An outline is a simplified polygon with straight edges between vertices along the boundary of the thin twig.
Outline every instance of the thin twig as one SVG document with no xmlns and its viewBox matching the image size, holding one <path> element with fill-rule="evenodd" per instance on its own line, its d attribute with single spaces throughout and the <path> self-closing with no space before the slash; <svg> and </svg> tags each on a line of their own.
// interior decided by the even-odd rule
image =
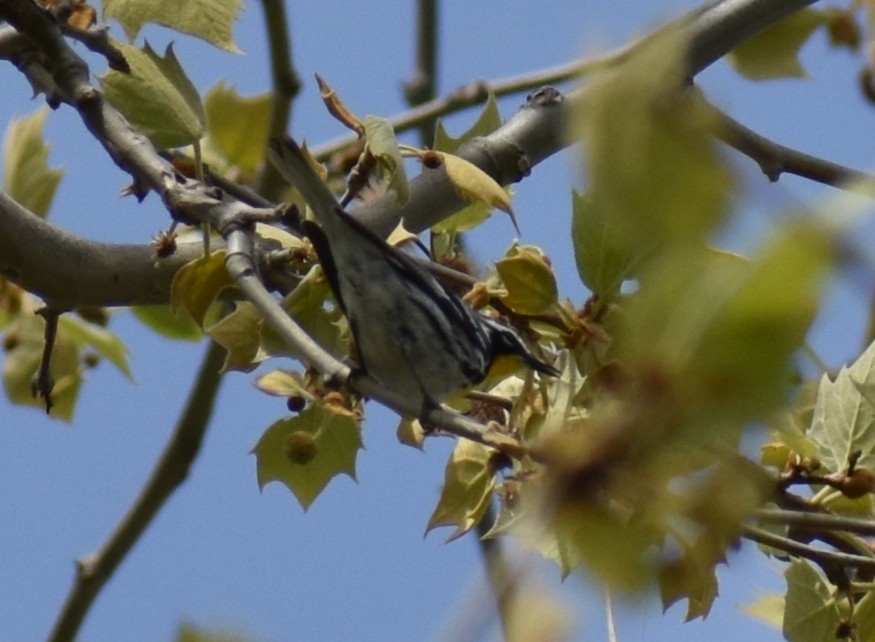
<svg viewBox="0 0 875 642">
<path fill-rule="evenodd" d="M 68 642 L 74 639 L 96 597 L 171 495 L 185 480 L 198 453 L 211 417 L 221 378 L 220 371 L 225 352 L 223 348 L 211 342 L 178 422 L 161 456 L 138 497 L 99 551 L 78 561 L 76 579 L 49 637 L 49 642 Z"/>
<path fill-rule="evenodd" d="M 783 173 L 789 173 L 840 189 L 847 189 L 866 181 L 875 183 L 875 175 L 870 174 L 857 170 L 787 147 L 769 139 L 748 128 L 712 105 L 713 112 L 719 117 L 717 132 L 718 138 L 741 153 L 753 159 L 770 181 L 777 182 Z"/>
<path fill-rule="evenodd" d="M 417 9 L 416 65 L 412 77 L 404 83 L 404 93 L 408 104 L 412 107 L 416 107 L 435 98 L 437 91 L 438 33 L 438 0 L 418 0 Z M 436 118 L 421 122 L 419 126 L 421 144 L 425 147 L 431 145 L 434 137 Z"/>
<path fill-rule="evenodd" d="M 45 321 L 43 352 L 36 377 L 32 385 L 34 395 L 43 398 L 45 402 L 46 414 L 50 414 L 53 404 L 51 396 L 55 384 L 51 374 L 51 357 L 56 344 L 59 318 L 62 311 L 47 306 L 36 310 L 35 314 L 40 315 Z"/>
<path fill-rule="evenodd" d="M 790 555 L 811 560 L 821 566 L 829 567 L 836 564 L 875 571 L 875 558 L 852 554 L 829 551 L 812 547 L 789 538 L 780 536 L 762 529 L 750 526 L 742 526 L 742 536 L 752 541 L 784 551 Z"/>
<path fill-rule="evenodd" d="M 810 530 L 834 530 L 870 536 L 875 536 L 875 520 L 855 518 L 823 513 L 793 511 L 770 509 L 760 509 L 752 515 L 759 521 L 766 523 L 775 523 Z"/>
<path fill-rule="evenodd" d="M 291 105 L 303 85 L 293 65 L 291 39 L 287 23 L 286 8 L 287 3 L 283 0 L 262 0 L 264 11 L 265 32 L 267 36 L 272 84 L 272 100 L 268 128 L 268 140 L 276 136 L 286 133 L 291 115 Z M 258 193 L 268 198 L 277 200 L 284 183 L 272 163 L 265 162 L 256 189 Z"/>
</svg>

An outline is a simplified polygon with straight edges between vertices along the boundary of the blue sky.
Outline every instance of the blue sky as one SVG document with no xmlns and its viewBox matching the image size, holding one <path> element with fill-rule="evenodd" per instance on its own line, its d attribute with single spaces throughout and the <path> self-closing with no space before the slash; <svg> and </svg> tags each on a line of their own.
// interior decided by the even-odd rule
<svg viewBox="0 0 875 642">
<path fill-rule="evenodd" d="M 451 440 L 434 439 L 423 454 L 396 443 L 396 417 L 370 406 L 356 484 L 346 477 L 335 480 L 305 515 L 286 488 L 274 483 L 259 494 L 251 450 L 265 427 L 285 413 L 284 403 L 256 392 L 251 375 L 232 374 L 225 379 L 214 421 L 190 479 L 172 498 L 95 604 L 79 638 L 93 642 L 171 640 L 180 621 L 244 632 L 259 640 L 493 640 L 497 634 L 476 544 L 470 537 L 445 545 L 449 531 L 422 535 L 438 494 Z M 111 327 L 130 345 L 134 384 L 105 364 L 89 374 L 72 427 L 53 421 L 37 410 L 0 405 L 0 640 L 44 639 L 70 587 L 74 559 L 99 547 L 136 495 L 166 441 L 206 345 L 167 343 L 120 311 Z M 694 5 L 690 2 L 617 0 L 505 2 L 446 3 L 441 15 L 440 89 L 445 92 L 472 80 L 501 78 L 557 64 L 617 44 Z M 292 134 L 316 144 L 343 133 L 320 105 L 311 75 L 318 70 L 359 114 L 391 115 L 405 109 L 400 86 L 412 70 L 413 3 L 290 2 L 295 65 L 307 85 L 294 106 Z M 722 62 L 697 79 L 711 99 L 747 125 L 788 145 L 863 169 L 872 167 L 871 146 L 859 143 L 872 124 L 872 107 L 859 99 L 856 82 L 860 62 L 845 51 L 829 51 L 820 35 L 802 53 L 812 79 L 756 83 L 739 78 Z M 46 127 L 54 164 L 67 169 L 51 219 L 68 230 L 102 240 L 145 243 L 166 224 L 166 213 L 153 195 L 143 205 L 117 195 L 127 180 L 86 133 L 70 108 L 52 114 Z M 709 620 L 681 626 L 683 610 L 675 606 L 664 617 L 656 600 L 618 606 L 621 640 L 779 639 L 781 634 L 739 614 L 736 606 L 782 586 L 780 564 L 765 559 L 748 544 L 721 573 L 721 595 Z M 576 276 L 570 244 L 570 191 L 578 173 L 571 153 L 554 156 L 514 189 L 523 242 L 544 246 L 556 267 L 563 295 L 580 304 L 587 295 Z M 231 55 L 157 28 L 145 33 L 156 49 L 174 37 L 177 55 L 201 90 L 223 79 L 245 94 L 268 90 L 259 2 L 250 2 L 234 34 L 245 55 Z M 771 185 L 750 161 L 733 155 L 746 194 L 739 204 L 742 222 L 731 241 L 739 247 L 752 247 L 778 211 L 798 210 L 831 191 L 789 177 Z M 859 349 L 870 278 L 837 285 L 811 337 L 815 347 L 831 366 L 852 358 Z M 599 591 L 575 578 L 560 586 L 555 568 L 524 558 L 579 616 L 579 640 L 604 639 L 604 607 Z M 41 104 L 11 65 L 0 67 L 0 123 L 25 114 Z M 496 216 L 471 235 L 472 247 L 483 264 L 499 256 L 516 234 L 504 216 Z M 458 133 L 475 115 L 470 110 L 448 121 Z M 500 102 L 508 117 L 524 100 L 518 96 Z M 463 636 L 448 632 L 453 621 L 472 624 Z M 486 616 L 485 630 L 474 626 Z"/>
</svg>

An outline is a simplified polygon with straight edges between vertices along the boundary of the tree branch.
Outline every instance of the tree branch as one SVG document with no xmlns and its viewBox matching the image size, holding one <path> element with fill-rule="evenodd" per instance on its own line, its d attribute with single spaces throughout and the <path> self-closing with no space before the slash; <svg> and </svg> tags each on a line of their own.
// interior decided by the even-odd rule
<svg viewBox="0 0 875 642">
<path fill-rule="evenodd" d="M 211 341 L 196 380 L 174 431 L 151 475 L 135 502 L 99 551 L 78 561 L 76 579 L 49 638 L 50 642 L 67 642 L 74 639 L 95 598 L 171 495 L 185 480 L 198 453 L 212 414 L 213 407 L 221 379 L 220 371 L 224 356 L 224 349 Z"/>
</svg>

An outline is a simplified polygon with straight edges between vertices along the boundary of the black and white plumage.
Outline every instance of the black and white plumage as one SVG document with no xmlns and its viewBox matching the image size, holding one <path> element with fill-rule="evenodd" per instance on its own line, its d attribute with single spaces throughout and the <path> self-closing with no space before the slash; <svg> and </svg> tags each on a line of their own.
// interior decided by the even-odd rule
<svg viewBox="0 0 875 642">
<path fill-rule="evenodd" d="M 468 386 L 484 380 L 497 356 L 514 355 L 534 370 L 555 376 L 559 372 L 535 357 L 512 329 L 473 310 L 412 258 L 390 245 L 343 210 L 325 185 L 310 166 L 297 144 L 288 137 L 271 142 L 272 160 L 280 172 L 302 195 L 312 210 L 316 221 L 303 221 L 303 231 L 311 240 L 336 298 L 347 318 L 358 349 L 362 369 L 385 386 L 421 405 L 437 403 Z"/>
</svg>

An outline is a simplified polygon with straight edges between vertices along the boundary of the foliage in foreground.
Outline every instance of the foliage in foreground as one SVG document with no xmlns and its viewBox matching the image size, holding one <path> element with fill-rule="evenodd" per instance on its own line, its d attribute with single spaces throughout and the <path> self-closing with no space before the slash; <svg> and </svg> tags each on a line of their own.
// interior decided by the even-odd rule
<svg viewBox="0 0 875 642">
<path fill-rule="evenodd" d="M 582 567 L 612 587 L 632 592 L 658 586 L 666 606 L 686 599 L 688 618 L 706 617 L 718 592 L 715 570 L 742 538 L 758 541 L 767 554 L 789 559 L 782 628 L 793 641 L 875 635 L 872 549 L 849 520 L 815 528 L 806 518 L 871 517 L 875 472 L 875 346 L 833 377 L 803 382 L 799 356 L 827 284 L 847 264 L 846 232 L 833 216 L 836 205 L 784 219 L 748 258 L 718 248 L 719 233 L 734 224 L 736 181 L 715 142 L 725 124 L 709 104 L 686 84 L 684 31 L 668 29 L 591 78 L 570 123 L 587 172 L 586 189 L 572 196 L 569 224 L 580 280 L 592 294 L 585 302 L 564 301 L 542 250 L 514 243 L 486 277 L 467 289 L 472 305 L 508 319 L 563 371 L 555 381 L 517 372 L 484 388 L 493 398 L 457 399 L 453 405 L 486 424 L 480 439 L 458 439 L 428 528 L 450 526 L 453 539 L 477 527 L 493 504 L 499 508 L 485 538 L 513 535 L 569 572 Z M 173 52 L 117 45 L 130 69 L 108 71 L 100 81 L 105 97 L 160 149 L 191 145 L 196 177 L 208 170 L 253 187 L 265 160 L 266 123 L 270 97 L 242 97 L 220 84 L 200 98 Z M 361 395 L 311 368 L 294 371 L 285 363 L 257 380 L 262 391 L 289 399 L 290 414 L 268 426 L 256 447 L 259 483 L 285 483 L 305 510 L 337 474 L 354 475 L 364 409 Z M 371 116 L 361 119 L 322 82 L 323 96 L 330 111 L 362 137 L 357 169 L 403 202 L 408 196 L 406 157 L 421 159 L 427 173 L 440 165 L 469 206 L 432 228 L 433 259 L 446 266 L 465 267 L 457 238 L 499 208 L 514 216 L 509 196 L 493 179 L 457 154 L 464 143 L 501 126 L 496 104 L 491 100 L 470 130 L 455 139 L 439 126 L 434 153 L 399 144 L 389 120 Z M 241 297 L 226 268 L 226 253 L 219 249 L 185 265 L 174 278 L 171 311 L 139 310 L 140 318 L 168 336 L 192 338 L 192 322 L 227 349 L 226 370 L 250 371 L 263 362 L 296 354 L 254 304 Z M 331 297 L 311 248 L 291 226 L 259 225 L 256 229 L 295 284 L 281 291 L 280 306 L 325 350 L 332 355 L 354 355 L 347 326 Z M 106 312 L 89 309 L 62 317 L 53 343 L 51 415 L 71 421 L 84 370 L 105 358 L 129 376 L 123 343 L 106 329 Z M 30 390 L 43 358 L 44 326 L 38 299 L 7 280 L 0 283 L 0 323 L 5 331 L 4 388 L 11 401 L 42 406 Z M 46 216 L 62 172 L 49 168 L 42 130 L 45 110 L 13 123 L 6 137 L 4 191 L 36 215 Z M 732 58 L 739 72 L 758 78 L 800 74 L 796 51 L 816 29 L 853 25 L 852 15 L 805 10 L 737 49 Z M 397 427 L 400 441 L 419 447 L 432 428 L 407 417 Z M 134 37 L 145 18 L 116 0 L 105 7 Z M 739 450 L 742 434 L 754 428 L 768 434 L 758 462 Z M 175 27 L 233 50 L 225 31 L 206 35 L 179 15 Z M 812 539 L 829 544 L 829 551 L 808 546 Z M 155 249 L 159 262 L 173 247 Z M 237 5 L 224 4 L 232 20 Z M 302 205 L 296 193 L 284 198 Z"/>
</svg>

